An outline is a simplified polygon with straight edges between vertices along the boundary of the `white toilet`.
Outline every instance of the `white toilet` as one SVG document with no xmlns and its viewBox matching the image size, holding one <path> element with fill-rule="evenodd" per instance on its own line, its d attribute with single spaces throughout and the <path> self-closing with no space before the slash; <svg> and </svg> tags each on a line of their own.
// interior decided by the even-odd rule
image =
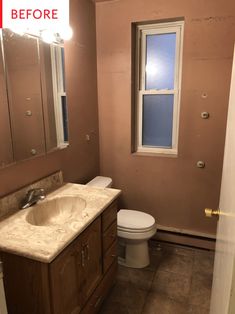
<svg viewBox="0 0 235 314">
<path fill-rule="evenodd" d="M 146 213 L 139 211 L 126 209 L 122 209 L 118 212 L 117 219 L 117 231 L 119 239 L 119 245 L 118 260 L 119 264 L 129 267 L 137 268 L 141 268 L 145 267 L 149 265 L 149 259 L 148 240 L 156 233 L 157 229 L 154 217 Z M 98 176 L 94 178 L 94 179 L 87 183 L 87 185 L 103 188 L 107 188 L 112 186 L 112 179 L 107 177 Z"/>
</svg>

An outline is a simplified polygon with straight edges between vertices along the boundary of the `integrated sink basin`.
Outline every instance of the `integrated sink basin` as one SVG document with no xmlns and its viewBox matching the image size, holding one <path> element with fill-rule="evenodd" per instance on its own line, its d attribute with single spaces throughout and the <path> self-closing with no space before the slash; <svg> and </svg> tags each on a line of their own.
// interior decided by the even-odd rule
<svg viewBox="0 0 235 314">
<path fill-rule="evenodd" d="M 86 201 L 82 198 L 75 196 L 63 196 L 59 197 L 39 202 L 34 206 L 32 207 L 26 216 L 26 221 L 32 225 L 40 226 L 60 225 L 71 219 L 78 219 L 83 217 L 84 211 L 86 207 Z"/>
</svg>

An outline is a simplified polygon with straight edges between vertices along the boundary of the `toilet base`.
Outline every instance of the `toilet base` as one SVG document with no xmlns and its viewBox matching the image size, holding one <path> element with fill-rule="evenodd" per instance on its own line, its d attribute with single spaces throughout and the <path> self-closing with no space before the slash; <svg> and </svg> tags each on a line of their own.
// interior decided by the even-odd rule
<svg viewBox="0 0 235 314">
<path fill-rule="evenodd" d="M 150 261 L 149 256 L 148 240 L 144 240 L 132 241 L 133 240 L 119 238 L 119 252 L 118 262 L 119 264 L 127 267 L 136 268 L 143 268 L 149 265 Z"/>
</svg>

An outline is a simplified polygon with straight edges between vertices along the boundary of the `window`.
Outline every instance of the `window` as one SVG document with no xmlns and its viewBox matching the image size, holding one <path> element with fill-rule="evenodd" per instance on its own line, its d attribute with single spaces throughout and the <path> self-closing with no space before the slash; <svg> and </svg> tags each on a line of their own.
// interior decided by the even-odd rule
<svg viewBox="0 0 235 314">
<path fill-rule="evenodd" d="M 65 86 L 65 70 L 64 51 L 64 47 L 57 45 L 52 44 L 51 47 L 52 74 L 53 78 L 53 89 L 55 109 L 56 124 L 57 134 L 57 145 L 63 147 L 64 144 L 68 143 L 68 125 L 67 106 Z"/>
<path fill-rule="evenodd" d="M 152 24 L 146 25 L 137 25 L 137 42 L 136 67 L 137 71 L 136 84 L 137 88 L 136 99 L 136 152 L 167 154 L 177 154 L 179 119 L 180 91 L 181 79 L 182 50 L 183 32 L 184 21 L 177 22 Z"/>
</svg>

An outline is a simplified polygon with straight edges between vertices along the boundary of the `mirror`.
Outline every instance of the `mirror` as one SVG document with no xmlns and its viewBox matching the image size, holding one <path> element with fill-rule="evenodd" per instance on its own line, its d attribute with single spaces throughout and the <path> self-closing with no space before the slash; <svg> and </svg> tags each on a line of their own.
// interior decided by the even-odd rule
<svg viewBox="0 0 235 314">
<path fill-rule="evenodd" d="M 13 155 L 12 144 L 11 133 L 9 116 L 8 103 L 7 94 L 6 83 L 5 72 L 3 56 L 2 49 L 0 49 L 0 95 L 1 99 L 0 112 L 0 167 L 4 167 L 9 164 L 13 163 Z M 2 44 L 2 39 L 1 42 Z"/>
<path fill-rule="evenodd" d="M 2 30 L 2 63 L 0 67 L 1 75 L 1 79 L 0 83 L 3 96 L 1 110 L 0 132 L 2 140 L 7 138 L 8 146 L 5 140 L 0 151 L 1 166 L 11 163 L 27 159 L 34 156 L 39 156 L 57 149 L 68 146 L 68 129 L 67 108 L 65 86 L 65 76 L 64 47 L 60 44 L 49 44 L 45 43 L 35 36 L 27 35 L 21 36 L 7 29 Z"/>
</svg>

